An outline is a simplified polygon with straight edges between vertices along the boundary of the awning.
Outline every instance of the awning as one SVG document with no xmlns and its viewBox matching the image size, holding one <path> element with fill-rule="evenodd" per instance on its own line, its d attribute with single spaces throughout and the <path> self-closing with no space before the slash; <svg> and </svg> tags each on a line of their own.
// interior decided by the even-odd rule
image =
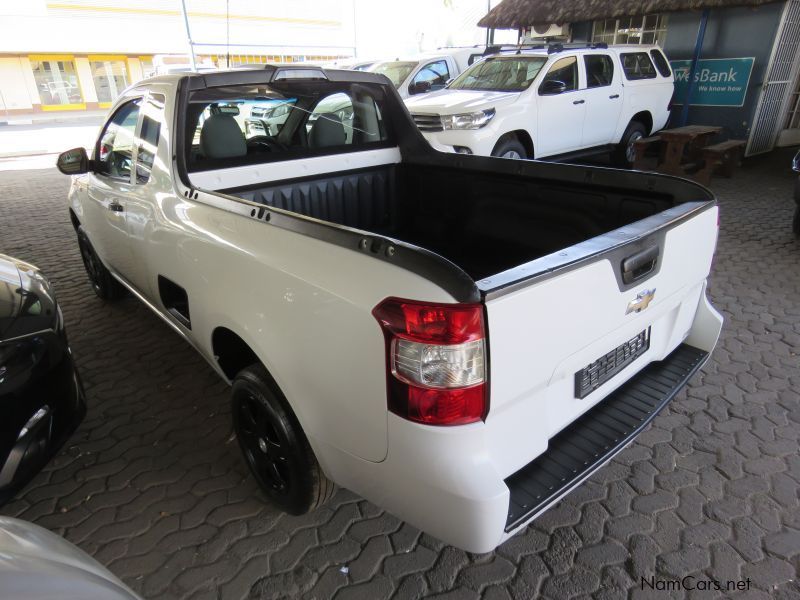
<svg viewBox="0 0 800 600">
<path fill-rule="evenodd" d="M 504 0 L 478 22 L 478 26 L 497 29 L 517 29 L 539 24 L 555 23 L 560 24 L 638 15 L 743 6 L 758 6 L 775 2 L 780 0 L 593 0 Z"/>
</svg>

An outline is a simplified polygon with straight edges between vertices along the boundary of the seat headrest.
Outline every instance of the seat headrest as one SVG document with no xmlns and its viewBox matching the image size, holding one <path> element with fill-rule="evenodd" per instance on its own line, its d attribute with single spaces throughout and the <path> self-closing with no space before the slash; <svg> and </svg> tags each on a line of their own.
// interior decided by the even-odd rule
<svg viewBox="0 0 800 600">
<path fill-rule="evenodd" d="M 200 136 L 200 147 L 204 157 L 215 159 L 245 156 L 247 152 L 246 140 L 235 118 L 229 114 L 219 113 L 210 116 L 203 124 Z"/>
<path fill-rule="evenodd" d="M 346 144 L 346 132 L 339 116 L 334 113 L 321 113 L 311 128 L 309 135 L 309 147 L 316 148 L 341 145 Z"/>
</svg>

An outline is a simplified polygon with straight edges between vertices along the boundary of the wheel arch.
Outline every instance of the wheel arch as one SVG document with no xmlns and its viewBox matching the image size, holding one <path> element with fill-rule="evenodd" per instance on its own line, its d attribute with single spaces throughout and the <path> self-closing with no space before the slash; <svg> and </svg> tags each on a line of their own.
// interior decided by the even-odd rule
<svg viewBox="0 0 800 600">
<path fill-rule="evenodd" d="M 78 231 L 81 226 L 81 223 L 75 212 L 72 207 L 68 208 L 70 221 L 72 225 L 76 232 Z"/>
<path fill-rule="evenodd" d="M 218 326 L 213 331 L 211 337 L 211 347 L 215 361 L 226 378 L 231 381 L 235 378 L 236 374 L 244 368 L 255 363 L 263 364 L 263 362 L 247 342 L 232 330 L 223 326 Z M 270 378 L 275 382 L 270 373 Z M 268 368 L 264 365 L 268 373 Z"/>
<path fill-rule="evenodd" d="M 527 158 L 531 159 L 534 158 L 534 144 L 531 136 L 525 129 L 519 129 L 517 130 L 509 131 L 500 136 L 497 141 L 492 150 L 493 154 L 499 145 L 509 138 L 514 138 L 521 143 L 526 152 Z"/>
<path fill-rule="evenodd" d="M 649 111 L 645 110 L 637 113 L 632 116 L 626 128 L 633 122 L 638 122 L 642 124 L 646 129 L 646 135 L 650 135 L 653 130 L 653 125 L 654 123 L 652 114 Z"/>
</svg>

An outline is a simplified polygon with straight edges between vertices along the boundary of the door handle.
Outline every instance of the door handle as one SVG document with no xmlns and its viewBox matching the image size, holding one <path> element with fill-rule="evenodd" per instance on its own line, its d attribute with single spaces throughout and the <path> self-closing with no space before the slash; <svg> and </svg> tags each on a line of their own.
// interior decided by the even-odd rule
<svg viewBox="0 0 800 600">
<path fill-rule="evenodd" d="M 630 284 L 644 277 L 653 271 L 657 263 L 660 252 L 659 246 L 655 245 L 625 258 L 621 264 L 622 275 L 623 283 Z"/>
<path fill-rule="evenodd" d="M 614 94 L 609 96 L 609 99 L 616 99 L 620 97 L 620 95 L 618 94 Z"/>
<path fill-rule="evenodd" d="M 124 206 L 119 203 L 115 201 L 109 202 L 108 209 L 114 212 L 123 212 L 124 210 Z"/>
<path fill-rule="evenodd" d="M 572 104 L 577 105 L 582 104 L 586 101 L 584 100 L 576 100 L 572 102 L 574 103 Z"/>
</svg>

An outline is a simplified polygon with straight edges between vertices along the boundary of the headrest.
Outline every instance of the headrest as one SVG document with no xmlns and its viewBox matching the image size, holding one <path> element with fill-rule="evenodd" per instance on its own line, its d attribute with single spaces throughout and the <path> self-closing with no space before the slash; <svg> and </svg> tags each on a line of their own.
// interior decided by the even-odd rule
<svg viewBox="0 0 800 600">
<path fill-rule="evenodd" d="M 309 146 L 315 148 L 342 145 L 346 143 L 346 135 L 344 127 L 339 116 L 334 113 L 320 113 L 309 134 Z"/>
<path fill-rule="evenodd" d="M 235 118 L 229 114 L 219 113 L 210 116 L 203 124 L 200 136 L 200 146 L 204 157 L 217 159 L 244 156 L 248 153 L 245 138 Z"/>
</svg>

